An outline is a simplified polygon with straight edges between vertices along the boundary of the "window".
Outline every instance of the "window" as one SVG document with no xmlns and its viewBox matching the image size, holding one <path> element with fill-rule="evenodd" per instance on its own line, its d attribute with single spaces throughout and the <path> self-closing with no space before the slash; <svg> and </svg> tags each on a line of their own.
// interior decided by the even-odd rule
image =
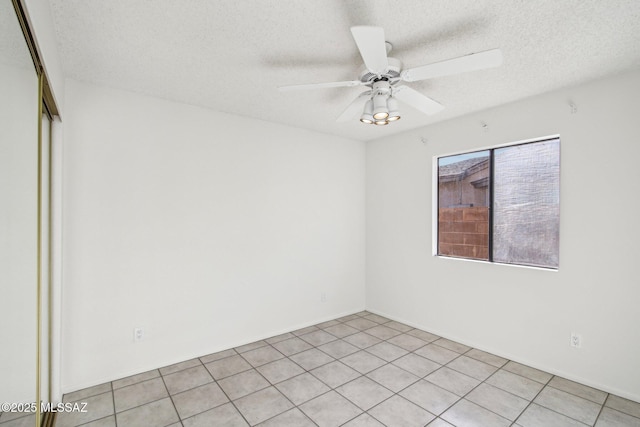
<svg viewBox="0 0 640 427">
<path fill-rule="evenodd" d="M 532 266 L 557 269 L 559 262 L 559 214 L 560 142 L 558 137 L 534 142 L 523 143 L 492 149 L 438 158 L 438 216 L 437 255 Z"/>
</svg>

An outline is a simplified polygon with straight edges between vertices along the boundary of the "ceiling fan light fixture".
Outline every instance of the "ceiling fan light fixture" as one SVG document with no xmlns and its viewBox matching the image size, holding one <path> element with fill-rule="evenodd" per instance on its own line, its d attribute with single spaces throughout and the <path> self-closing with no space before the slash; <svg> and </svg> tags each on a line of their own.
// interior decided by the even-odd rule
<svg viewBox="0 0 640 427">
<path fill-rule="evenodd" d="M 398 103 L 396 99 L 392 97 L 389 97 L 387 101 L 388 115 L 389 113 L 387 120 L 390 121 L 395 121 L 400 119 L 401 117 L 399 112 Z"/>
<path fill-rule="evenodd" d="M 374 119 L 372 114 L 373 112 L 373 102 L 370 98 L 365 104 L 363 112 L 360 119 L 361 122 L 367 124 L 372 124 L 374 123 Z"/>
<path fill-rule="evenodd" d="M 374 124 L 380 126 L 388 125 L 389 123 L 389 121 L 385 119 L 381 120 L 378 120 L 374 121 Z"/>
<path fill-rule="evenodd" d="M 378 93 L 373 98 L 373 115 L 374 119 L 379 120 L 385 120 L 389 115 L 387 107 L 387 95 Z"/>
</svg>

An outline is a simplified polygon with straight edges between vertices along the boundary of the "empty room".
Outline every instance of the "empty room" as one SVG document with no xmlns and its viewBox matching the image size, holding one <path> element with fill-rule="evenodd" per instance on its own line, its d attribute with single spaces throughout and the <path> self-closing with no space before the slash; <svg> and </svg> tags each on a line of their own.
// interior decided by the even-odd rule
<svg viewBox="0 0 640 427">
<path fill-rule="evenodd" d="M 0 427 L 196 427 L 200 426 L 323 427 L 599 427 L 640 426 L 640 282 L 635 268 L 640 246 L 640 1 L 383 0 L 0 0 L 0 278 L 2 310 L 0 340 Z"/>
</svg>

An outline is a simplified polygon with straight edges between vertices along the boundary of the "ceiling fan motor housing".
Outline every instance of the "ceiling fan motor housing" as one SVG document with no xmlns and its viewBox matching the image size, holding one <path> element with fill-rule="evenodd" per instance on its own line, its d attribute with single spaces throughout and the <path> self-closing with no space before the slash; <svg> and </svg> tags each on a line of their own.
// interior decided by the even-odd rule
<svg viewBox="0 0 640 427">
<path fill-rule="evenodd" d="M 360 81 L 368 85 L 372 85 L 375 81 L 387 79 L 389 81 L 395 83 L 400 76 L 402 68 L 402 63 L 395 58 L 389 57 L 388 60 L 388 66 L 387 70 L 379 75 L 371 72 L 364 65 L 360 68 L 359 73 L 359 77 Z"/>
</svg>

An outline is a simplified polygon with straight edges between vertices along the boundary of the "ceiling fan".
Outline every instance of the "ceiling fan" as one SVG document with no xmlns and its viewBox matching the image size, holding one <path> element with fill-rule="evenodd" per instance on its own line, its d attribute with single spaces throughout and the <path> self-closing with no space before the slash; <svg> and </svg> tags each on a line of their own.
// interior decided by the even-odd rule
<svg viewBox="0 0 640 427">
<path fill-rule="evenodd" d="M 364 63 L 359 72 L 359 80 L 283 86 L 278 87 L 278 91 L 285 91 L 342 87 L 364 86 L 369 88 L 354 100 L 337 119 L 338 122 L 345 122 L 354 118 L 362 111 L 360 121 L 367 124 L 386 125 L 400 118 L 397 99 L 425 114 L 432 115 L 444 109 L 443 105 L 400 82 L 412 82 L 499 66 L 502 62 L 502 54 L 500 49 L 494 49 L 409 69 L 403 69 L 402 64 L 398 59 L 387 56 L 391 51 L 392 45 L 385 40 L 384 31 L 381 27 L 367 26 L 353 26 L 351 31 Z"/>
</svg>

